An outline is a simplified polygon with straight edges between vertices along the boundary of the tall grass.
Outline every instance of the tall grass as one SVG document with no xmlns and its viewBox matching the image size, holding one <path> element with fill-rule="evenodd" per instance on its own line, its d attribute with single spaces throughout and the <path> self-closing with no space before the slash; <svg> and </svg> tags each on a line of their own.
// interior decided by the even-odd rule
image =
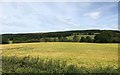
<svg viewBox="0 0 120 75">
<path fill-rule="evenodd" d="M 64 73 L 62 74 L 67 73 L 85 73 L 89 74 L 94 73 L 106 73 L 110 74 L 114 73 L 117 74 L 118 72 L 118 67 L 117 69 L 113 67 L 115 66 L 110 66 L 110 65 L 106 67 L 103 67 L 99 65 L 95 66 L 91 68 L 87 68 L 86 66 L 78 66 L 75 64 L 68 64 L 68 61 L 62 60 L 57 60 L 49 59 L 45 58 L 47 59 L 42 59 L 39 57 L 34 57 L 34 58 L 30 56 L 21 57 L 11 56 L 7 57 L 9 56 L 3 56 L 2 63 L 3 67 L 2 70 L 3 74 L 6 73 L 37 73 L 35 74 L 40 73 Z"/>
</svg>

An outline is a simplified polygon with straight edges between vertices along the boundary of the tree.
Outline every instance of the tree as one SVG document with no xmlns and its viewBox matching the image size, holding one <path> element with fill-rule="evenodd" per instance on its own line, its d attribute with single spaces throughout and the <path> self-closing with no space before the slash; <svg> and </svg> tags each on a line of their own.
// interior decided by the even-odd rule
<svg viewBox="0 0 120 75">
<path fill-rule="evenodd" d="M 54 40 L 54 42 L 58 42 L 59 41 L 58 38 L 55 37 Z"/>
<path fill-rule="evenodd" d="M 45 40 L 46 39 L 42 38 L 38 41 L 43 42 L 45 42 Z"/>
<path fill-rule="evenodd" d="M 83 37 L 81 37 L 80 42 L 85 42 L 87 40 Z"/>
<path fill-rule="evenodd" d="M 49 42 L 50 41 L 49 38 L 44 38 L 45 43 L 46 42 Z"/>
<path fill-rule="evenodd" d="M 94 33 L 93 32 L 89 32 L 88 35 L 94 35 Z"/>
<path fill-rule="evenodd" d="M 115 37 L 113 38 L 112 38 L 111 42 L 116 43 L 120 43 L 120 41 L 119 37 Z"/>
<path fill-rule="evenodd" d="M 64 37 L 63 40 L 64 42 L 68 42 L 68 38 L 66 37 Z"/>
<path fill-rule="evenodd" d="M 49 42 L 54 42 L 54 38 L 49 38 Z"/>
<path fill-rule="evenodd" d="M 99 42 L 103 43 L 110 42 L 113 37 L 113 35 L 112 31 L 103 31 L 99 34 L 98 34 L 94 37 L 95 39 L 94 40 L 95 42 Z"/>
<path fill-rule="evenodd" d="M 85 40 L 85 41 L 90 43 L 94 41 L 90 38 L 92 37 L 87 36 Z"/>
<path fill-rule="evenodd" d="M 78 35 L 75 34 L 73 38 L 73 42 L 79 42 L 79 38 L 80 39 Z"/>
<path fill-rule="evenodd" d="M 63 36 L 59 38 L 59 42 L 63 42 L 64 38 Z"/>
<path fill-rule="evenodd" d="M 59 41 L 58 37 L 56 37 L 52 38 L 53 41 L 51 42 L 59 42 Z"/>
<path fill-rule="evenodd" d="M 9 44 L 9 42 L 7 38 L 2 38 L 2 44 Z"/>
</svg>

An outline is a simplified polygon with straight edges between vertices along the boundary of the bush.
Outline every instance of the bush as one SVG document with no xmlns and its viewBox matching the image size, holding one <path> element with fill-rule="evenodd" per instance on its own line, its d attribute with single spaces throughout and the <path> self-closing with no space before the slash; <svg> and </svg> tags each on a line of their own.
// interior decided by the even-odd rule
<svg viewBox="0 0 120 75">
<path fill-rule="evenodd" d="M 96 42 L 103 43 L 107 43 L 111 42 L 111 40 L 113 37 L 113 32 L 111 31 L 102 31 L 101 33 L 96 35 L 94 41 Z"/>
<path fill-rule="evenodd" d="M 67 64 L 67 61 L 58 60 L 48 59 L 40 59 L 39 57 L 35 57 L 35 58 L 29 56 L 23 57 L 19 57 L 13 56 L 9 57 L 7 56 L 3 56 L 2 61 L 2 72 L 3 74 L 8 73 L 34 73 L 39 75 L 39 73 L 90 73 L 88 74 L 97 73 L 106 73 L 104 74 L 109 73 L 109 74 L 113 73 L 117 73 L 116 74 L 118 73 L 118 69 L 114 68 L 114 66 L 110 66 L 104 67 L 98 65 L 98 66 L 91 68 L 87 68 L 87 66 L 82 66 L 80 67 L 75 64 Z"/>
<path fill-rule="evenodd" d="M 9 44 L 9 43 L 8 39 L 4 38 L 2 38 L 2 44 Z"/>
<path fill-rule="evenodd" d="M 85 42 L 87 40 L 83 37 L 81 37 L 80 42 Z"/>
<path fill-rule="evenodd" d="M 89 42 L 90 43 L 94 41 L 90 38 L 92 37 L 87 36 L 85 40 L 85 42 Z"/>
<path fill-rule="evenodd" d="M 75 34 L 73 38 L 73 42 L 79 42 L 80 40 L 79 36 Z"/>
</svg>

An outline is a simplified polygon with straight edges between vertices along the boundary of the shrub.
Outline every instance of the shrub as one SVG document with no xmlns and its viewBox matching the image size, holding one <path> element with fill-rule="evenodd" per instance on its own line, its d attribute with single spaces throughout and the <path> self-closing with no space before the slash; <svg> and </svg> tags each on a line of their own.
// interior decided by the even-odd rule
<svg viewBox="0 0 120 75">
<path fill-rule="evenodd" d="M 45 59 L 44 60 L 39 58 L 40 57 L 36 57 L 34 58 L 30 56 L 22 57 L 10 56 L 12 57 L 4 56 L 3 55 L 2 64 L 2 72 L 3 74 L 8 73 L 37 73 L 35 74 L 42 73 L 90 73 L 88 74 L 97 73 L 106 73 L 110 74 L 115 73 L 117 74 L 118 73 L 118 69 L 113 66 L 108 65 L 107 67 L 103 67 L 98 65 L 98 66 L 91 68 L 87 68 L 86 66 L 82 66 L 80 67 L 75 64 L 68 65 L 67 62 L 68 61 L 63 60 L 65 61 L 61 60 Z"/>
</svg>

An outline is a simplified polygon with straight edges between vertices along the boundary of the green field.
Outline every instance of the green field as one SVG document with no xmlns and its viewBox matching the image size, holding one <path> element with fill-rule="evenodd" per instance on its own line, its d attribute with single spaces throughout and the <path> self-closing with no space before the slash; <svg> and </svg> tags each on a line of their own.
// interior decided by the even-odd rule
<svg viewBox="0 0 120 75">
<path fill-rule="evenodd" d="M 19 63 L 15 61 L 21 61 L 17 59 L 19 59 L 19 58 L 23 61 L 25 60 L 21 58 L 23 58 L 28 57 L 30 61 L 27 62 L 31 62 L 33 61 L 31 60 L 36 58 L 42 60 L 50 60 L 52 59 L 54 63 L 52 65 L 56 63 L 56 61 L 62 61 L 57 64 L 59 64 L 63 62 L 65 62 L 65 65 L 69 67 L 72 65 L 76 65 L 75 66 L 71 66 L 74 68 L 80 69 L 72 72 L 80 72 L 82 73 L 87 72 L 93 73 L 101 72 L 117 72 L 118 66 L 118 44 L 107 44 L 89 43 L 85 43 L 61 42 L 43 42 L 41 43 L 26 43 L 16 44 L 12 44 L 0 45 L 2 46 L 3 64 L 3 72 L 23 72 L 22 70 L 23 68 L 23 67 L 18 66 Z M 16 66 L 16 64 L 18 67 L 13 68 L 15 69 L 10 70 L 10 67 L 12 67 Z M 45 69 L 42 69 L 42 71 L 36 71 L 39 72 L 46 72 Z M 81 71 L 80 68 L 83 68 L 83 70 Z M 30 72 L 35 72 L 31 70 Z M 26 67 L 25 67 L 24 66 L 24 71 L 25 69 Z M 26 70 L 26 72 L 28 71 L 30 70 Z M 51 72 L 53 71 L 49 71 L 47 72 Z M 12 58 L 13 60 L 13 61 L 11 60 Z M 33 66 L 32 70 L 34 68 Z M 67 71 L 69 71 L 68 68 Z M 86 71 L 82 71 L 84 70 L 86 70 Z M 40 65 L 42 64 L 37 64 Z M 37 67 L 36 69 L 38 70 Z M 98 70 L 95 69 L 97 68 Z M 48 61 L 47 63 L 49 63 Z M 11 62 L 11 66 L 10 64 Z M 34 65 L 33 63 L 32 65 Z M 58 72 L 57 70 L 56 72 Z M 8 62 L 10 63 L 7 63 Z M 30 69 L 30 66 L 29 67 Z"/>
</svg>

